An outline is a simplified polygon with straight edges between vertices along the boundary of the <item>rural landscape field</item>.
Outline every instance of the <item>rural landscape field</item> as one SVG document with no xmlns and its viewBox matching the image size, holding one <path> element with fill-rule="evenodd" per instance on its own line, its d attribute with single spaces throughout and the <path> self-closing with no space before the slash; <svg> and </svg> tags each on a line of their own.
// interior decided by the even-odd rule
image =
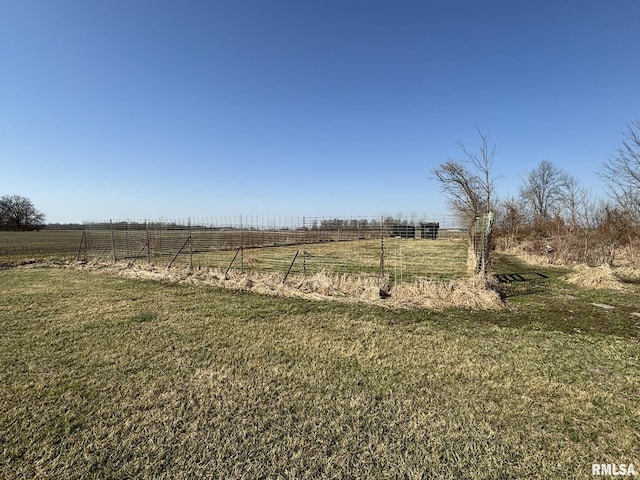
<svg viewBox="0 0 640 480">
<path fill-rule="evenodd" d="M 506 297 L 501 308 L 393 308 L 380 301 L 354 303 L 268 295 L 193 281 L 187 273 L 159 279 L 132 278 L 107 269 L 90 269 L 76 261 L 81 232 L 44 231 L 38 232 L 1 232 L 0 361 L 3 388 L 0 393 L 0 478 L 590 478 L 593 464 L 640 464 L 640 368 L 640 285 L 630 278 L 615 289 L 585 288 L 568 281 L 575 272 L 567 268 L 530 266 L 514 255 L 495 253 L 494 272 L 536 271 L 550 277 L 541 284 Z M 331 247 L 349 249 L 349 241 Z"/>
<path fill-rule="evenodd" d="M 0 99 L 0 480 L 63 479 L 284 479 L 579 479 L 640 476 L 640 64 L 632 58 L 640 49 L 640 1 L 535 2 L 278 0 L 274 1 L 0 1 Z"/>
</svg>

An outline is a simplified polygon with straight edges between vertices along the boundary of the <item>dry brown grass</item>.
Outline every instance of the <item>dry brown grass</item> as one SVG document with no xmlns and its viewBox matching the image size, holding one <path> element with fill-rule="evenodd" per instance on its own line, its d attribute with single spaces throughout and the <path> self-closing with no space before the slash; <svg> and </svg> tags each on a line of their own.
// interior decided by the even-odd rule
<svg viewBox="0 0 640 480">
<path fill-rule="evenodd" d="M 510 255 L 514 255 L 530 265 L 546 267 L 553 266 L 562 266 L 562 264 L 557 262 L 557 258 L 552 255 L 535 248 L 534 242 L 528 241 L 522 241 L 521 243 L 515 244 L 510 244 L 504 248 L 500 248 L 500 252 Z"/>
<path fill-rule="evenodd" d="M 630 236 L 619 241 L 606 241 L 595 232 L 587 235 L 568 234 L 552 235 L 547 238 L 529 239 L 516 238 L 512 235 L 504 235 L 496 238 L 496 246 L 500 252 L 517 256 L 528 264 L 545 267 L 549 266 L 568 267 L 584 264 L 594 267 L 600 265 L 610 265 L 617 274 L 632 279 L 640 279 L 640 239 Z"/>
<path fill-rule="evenodd" d="M 640 239 L 635 239 L 623 247 L 621 247 L 617 253 L 616 260 L 616 273 L 631 279 L 640 279 Z"/>
<path fill-rule="evenodd" d="M 85 270 L 99 271 L 127 278 L 146 279 L 170 282 L 217 286 L 239 291 L 249 291 L 261 294 L 317 300 L 334 300 L 352 303 L 366 303 L 392 308 L 424 308 L 440 310 L 450 307 L 459 307 L 475 309 L 496 309 L 504 307 L 499 295 L 487 282 L 483 276 L 470 277 L 443 282 L 417 278 L 413 281 L 399 284 L 392 287 L 388 298 L 380 298 L 380 290 L 388 285 L 390 279 L 376 275 L 321 272 L 307 275 L 300 274 L 290 275 L 284 283 L 282 273 L 242 273 L 235 271 L 226 272 L 221 269 L 202 268 L 191 271 L 187 268 L 177 269 L 167 269 L 151 265 L 136 265 L 129 267 L 125 264 L 108 264 L 92 263 L 76 267 Z"/>
<path fill-rule="evenodd" d="M 489 285 L 483 276 L 478 275 L 446 282 L 436 282 L 428 280 L 419 280 L 409 283 L 400 284 L 392 289 L 391 304 L 396 307 L 419 307 L 440 310 L 450 307 L 460 307 L 474 309 L 498 309 L 504 306 L 498 293 Z"/>
<path fill-rule="evenodd" d="M 625 286 L 616 276 L 613 269 L 607 265 L 603 265 L 596 267 L 590 267 L 586 265 L 577 265 L 573 267 L 573 272 L 565 278 L 568 282 L 583 288 L 596 289 L 619 290 L 625 290 Z"/>
</svg>

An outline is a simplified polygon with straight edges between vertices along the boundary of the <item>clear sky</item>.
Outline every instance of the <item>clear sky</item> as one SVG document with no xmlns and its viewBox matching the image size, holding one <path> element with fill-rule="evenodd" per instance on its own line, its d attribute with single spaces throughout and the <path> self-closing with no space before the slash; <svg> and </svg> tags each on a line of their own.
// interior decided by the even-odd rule
<svg viewBox="0 0 640 480">
<path fill-rule="evenodd" d="M 496 145 L 495 170 L 503 176 L 498 186 L 501 196 L 515 195 L 522 178 L 542 160 L 549 160 L 600 194 L 603 187 L 595 172 L 622 141 L 621 131 L 640 116 L 640 0 L 567 1 L 239 0 L 0 0 L 0 193 L 28 196 L 51 222 L 80 222 L 84 220 L 206 217 L 231 214 L 331 216 L 365 216 L 404 213 L 446 214 L 447 204 L 429 172 L 437 163 L 460 158 L 459 140 L 473 151 L 479 146 L 477 127 L 489 134 L 489 141 Z"/>
</svg>

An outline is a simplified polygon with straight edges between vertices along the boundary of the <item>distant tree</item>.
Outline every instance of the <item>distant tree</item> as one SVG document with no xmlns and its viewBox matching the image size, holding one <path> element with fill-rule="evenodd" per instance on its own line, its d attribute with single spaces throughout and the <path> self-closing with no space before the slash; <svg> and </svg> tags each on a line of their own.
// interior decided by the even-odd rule
<svg viewBox="0 0 640 480">
<path fill-rule="evenodd" d="M 477 153 L 470 152 L 461 141 L 457 144 L 465 157 L 461 160 L 449 159 L 432 170 L 433 178 L 439 182 L 442 190 L 448 198 L 452 209 L 466 224 L 471 225 L 478 215 L 491 211 L 494 207 L 493 191 L 496 178 L 493 174 L 493 164 L 495 153 L 495 146 L 490 146 L 488 142 L 488 135 L 477 129 L 480 139 L 480 147 Z"/>
<path fill-rule="evenodd" d="M 622 145 L 616 149 L 616 152 L 607 159 L 599 173 L 605 181 L 611 196 L 622 209 L 632 214 L 637 223 L 640 219 L 640 119 L 629 124 L 623 134 Z"/>
<path fill-rule="evenodd" d="M 45 215 L 37 210 L 29 199 L 18 195 L 7 195 L 0 198 L 0 228 L 7 230 L 28 230 L 41 228 L 44 224 Z"/>
<path fill-rule="evenodd" d="M 566 196 L 571 181 L 571 177 L 567 173 L 556 167 L 551 162 L 544 160 L 524 179 L 520 189 L 520 198 L 525 202 L 532 212 L 534 223 L 538 223 L 547 221 L 557 214 L 562 207 L 562 203 Z"/>
</svg>

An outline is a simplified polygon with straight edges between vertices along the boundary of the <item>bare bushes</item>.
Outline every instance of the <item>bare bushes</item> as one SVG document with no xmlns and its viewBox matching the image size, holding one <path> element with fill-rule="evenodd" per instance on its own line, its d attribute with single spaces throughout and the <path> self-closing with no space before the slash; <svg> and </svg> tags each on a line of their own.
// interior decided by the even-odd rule
<svg viewBox="0 0 640 480">
<path fill-rule="evenodd" d="M 551 221 L 539 223 L 532 227 L 509 232 L 499 231 L 495 237 L 495 246 L 502 251 L 518 254 L 528 261 L 538 264 L 570 266 L 584 264 L 593 267 L 604 265 L 614 267 L 637 268 L 640 257 L 640 231 L 633 217 L 627 213 L 605 205 L 593 214 L 593 225 L 579 226 L 567 224 L 560 218 Z"/>
<path fill-rule="evenodd" d="M 619 248 L 617 252 L 616 261 L 619 266 L 616 268 L 616 272 L 620 277 L 624 277 L 631 280 L 636 280 L 640 279 L 640 238 L 631 239 L 628 244 Z"/>
<path fill-rule="evenodd" d="M 517 255 L 528 263 L 536 265 L 552 265 L 572 267 L 573 272 L 565 278 L 568 282 L 584 288 L 597 289 L 624 290 L 625 286 L 620 279 L 640 279 L 640 233 L 632 216 L 619 210 L 606 206 L 594 213 L 595 222 L 592 227 L 569 228 L 560 220 L 537 225 L 533 228 L 517 232 L 501 233 L 496 236 L 496 245 L 500 250 Z"/>
</svg>

